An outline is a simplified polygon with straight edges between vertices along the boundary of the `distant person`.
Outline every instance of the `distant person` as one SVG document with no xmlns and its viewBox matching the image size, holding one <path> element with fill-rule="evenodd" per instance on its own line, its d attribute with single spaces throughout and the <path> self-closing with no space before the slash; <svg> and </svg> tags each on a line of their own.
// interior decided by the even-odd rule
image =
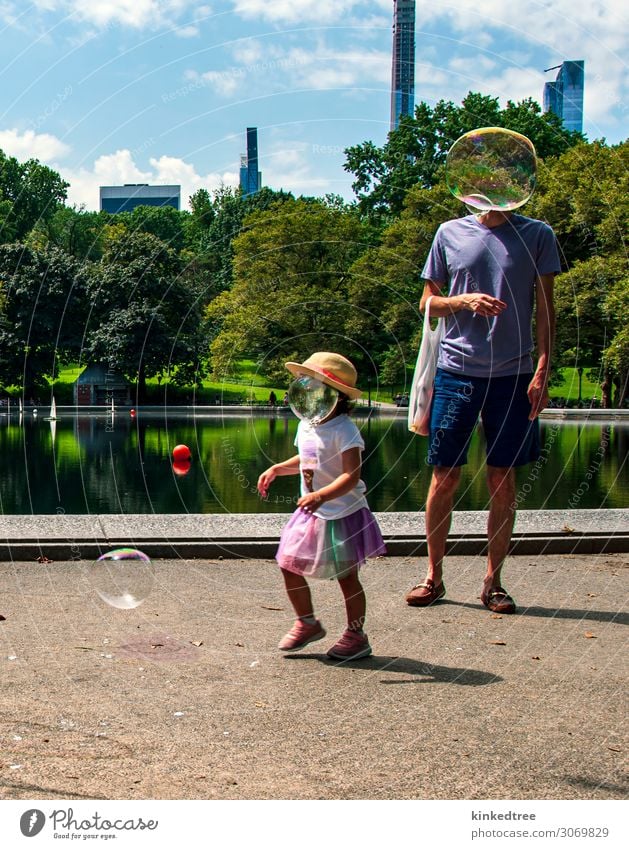
<svg viewBox="0 0 629 849">
<path fill-rule="evenodd" d="M 274 391 L 271 391 L 270 395 L 269 396 L 269 405 L 274 407 L 277 403 L 277 397 Z"/>
<path fill-rule="evenodd" d="M 311 377 L 314 390 L 323 383 L 335 390 L 338 395 L 330 412 L 321 419 L 312 421 L 302 418 L 299 423 L 295 443 L 299 452 L 289 459 L 271 466 L 259 477 L 257 487 L 262 497 L 267 498 L 269 488 L 277 476 L 301 474 L 301 496 L 296 503 L 298 507 L 283 530 L 276 558 L 281 569 L 289 599 L 297 617 L 295 624 L 280 642 L 278 648 L 286 652 L 296 651 L 326 636 L 326 631 L 315 615 L 309 586 L 306 579 L 338 580 L 344 598 L 347 617 L 347 629 L 327 653 L 329 657 L 340 660 L 355 660 L 370 655 L 372 650 L 364 629 L 366 606 L 365 594 L 359 579 L 359 569 L 367 559 L 384 553 L 384 545 L 379 527 L 367 504 L 364 483 L 361 479 L 361 453 L 365 446 L 359 430 L 349 417 L 350 403 L 362 394 L 356 387 L 356 370 L 349 360 L 335 353 L 317 352 L 302 364 L 289 362 L 285 366 L 297 377 Z"/>
<path fill-rule="evenodd" d="M 427 464 L 434 466 L 426 506 L 426 529 L 429 561 L 426 579 L 407 594 L 406 601 L 411 606 L 428 606 L 444 596 L 443 561 L 455 495 L 473 431 L 480 414 L 486 442 L 487 476 L 490 504 L 487 533 L 489 541 L 487 570 L 480 597 L 484 606 L 497 613 L 515 613 L 515 602 L 501 584 L 501 570 L 509 549 L 515 516 L 515 468 L 533 462 L 540 456 L 538 415 L 549 402 L 548 388 L 555 323 L 552 282 L 561 268 L 555 237 L 549 225 L 517 214 L 493 210 L 448 221 L 439 227 L 422 273 L 425 282 L 420 309 L 432 295 L 431 313 L 446 320 L 445 334 L 441 341 L 431 409 Z M 536 320 L 537 364 L 533 364 L 532 314 Z"/>
<path fill-rule="evenodd" d="M 288 406 L 289 402 L 289 397 L 288 392 L 286 392 L 283 397 L 283 402 L 282 402 L 284 406 Z"/>
</svg>

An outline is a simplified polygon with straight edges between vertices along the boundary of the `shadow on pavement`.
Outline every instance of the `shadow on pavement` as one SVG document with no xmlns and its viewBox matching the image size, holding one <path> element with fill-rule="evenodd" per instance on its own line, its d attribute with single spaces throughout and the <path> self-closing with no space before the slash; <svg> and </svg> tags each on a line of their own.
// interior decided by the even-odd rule
<svg viewBox="0 0 629 849">
<path fill-rule="evenodd" d="M 358 669 L 373 672 L 388 672 L 418 676 L 414 679 L 400 680 L 380 680 L 384 684 L 410 684 L 436 682 L 441 683 L 453 683 L 465 686 L 482 686 L 499 682 L 503 679 L 499 676 L 479 670 L 439 666 L 405 657 L 383 656 L 375 656 L 353 661 L 336 661 L 323 654 L 302 654 L 286 654 L 286 660 L 295 661 L 316 660 L 328 666 L 338 666 L 343 668 Z"/>
<path fill-rule="evenodd" d="M 629 614 L 619 611 L 607 611 L 561 608 L 548 608 L 535 606 L 525 607 L 518 605 L 515 616 L 530 616 L 544 618 L 587 620 L 602 622 L 612 622 L 623 625 L 629 625 Z M 446 604 L 483 611 L 487 610 L 484 606 L 465 602 L 459 602 L 448 600 Z"/>
</svg>

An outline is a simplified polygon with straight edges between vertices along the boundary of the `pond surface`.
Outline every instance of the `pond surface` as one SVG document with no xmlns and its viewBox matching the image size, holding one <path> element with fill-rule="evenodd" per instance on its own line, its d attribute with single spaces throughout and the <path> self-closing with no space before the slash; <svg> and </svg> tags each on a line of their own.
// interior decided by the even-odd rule
<svg viewBox="0 0 629 849">
<path fill-rule="evenodd" d="M 293 456 L 297 419 L 283 412 L 267 417 L 203 417 L 182 413 L 141 413 L 133 420 L 126 411 L 114 415 L 68 416 L 51 423 L 26 412 L 21 422 L 16 415 L 0 417 L 0 453 L 3 467 L 0 479 L 0 510 L 5 514 L 190 513 L 217 513 L 292 512 L 298 492 L 298 477 L 277 478 L 266 503 L 259 499 L 255 487 L 258 475 L 269 465 Z M 549 421 L 542 424 L 543 455 L 538 462 L 518 471 L 518 503 L 521 509 L 621 508 L 629 506 L 629 427 L 625 424 L 568 423 Z M 373 417 L 356 420 L 366 442 L 363 470 L 370 506 L 375 511 L 423 511 L 431 472 L 425 464 L 427 440 L 408 433 L 404 420 Z M 487 509 L 482 433 L 475 433 L 455 506 L 458 511 Z M 188 444 L 193 456 L 190 471 L 184 476 L 175 475 L 170 458 L 174 445 Z"/>
</svg>

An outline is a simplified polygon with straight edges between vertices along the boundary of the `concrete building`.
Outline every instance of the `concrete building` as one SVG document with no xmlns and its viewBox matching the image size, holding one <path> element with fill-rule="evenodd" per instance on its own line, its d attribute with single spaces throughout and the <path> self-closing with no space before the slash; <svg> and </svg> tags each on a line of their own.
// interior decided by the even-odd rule
<svg viewBox="0 0 629 849">
<path fill-rule="evenodd" d="M 393 43 L 392 64 L 391 101 L 390 130 L 397 129 L 401 115 L 414 115 L 415 47 L 415 0 L 394 0 Z"/>
<path fill-rule="evenodd" d="M 240 187 L 243 195 L 246 196 L 253 194 L 260 190 L 262 183 L 262 178 L 258 163 L 258 147 L 257 128 L 247 128 L 247 151 L 246 155 L 241 156 L 240 177 Z"/>
<path fill-rule="evenodd" d="M 178 210 L 180 209 L 181 186 L 177 185 L 164 185 L 152 186 L 148 184 L 126 184 L 122 186 L 106 186 L 100 187 L 100 209 L 113 214 L 132 210 L 139 206 L 153 206 L 157 207 L 170 206 Z"/>
<path fill-rule="evenodd" d="M 561 65 L 546 69 L 548 71 L 558 69 L 558 73 L 555 81 L 546 83 L 543 92 L 543 112 L 552 112 L 562 119 L 566 129 L 579 132 L 583 131 L 584 68 L 584 60 L 564 61 Z"/>
</svg>

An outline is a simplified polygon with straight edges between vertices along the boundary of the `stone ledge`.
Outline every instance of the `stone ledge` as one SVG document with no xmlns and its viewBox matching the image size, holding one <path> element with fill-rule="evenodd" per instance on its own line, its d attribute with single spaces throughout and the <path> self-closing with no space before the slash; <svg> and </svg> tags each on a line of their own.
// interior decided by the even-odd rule
<svg viewBox="0 0 629 849">
<path fill-rule="evenodd" d="M 125 545 L 140 547 L 150 556 L 158 558 L 270 558 L 274 556 L 280 534 L 289 514 L 161 514 L 0 516 L 0 560 L 28 560 L 43 556 L 51 559 L 81 560 L 92 559 L 107 550 Z M 611 509 L 607 510 L 547 511 L 522 511 L 518 514 L 512 545 L 512 554 L 629 552 L 629 510 Z M 425 513 L 376 513 L 390 556 L 422 556 L 426 554 Z M 486 547 L 487 511 L 454 512 L 448 554 L 482 554 Z"/>
</svg>

